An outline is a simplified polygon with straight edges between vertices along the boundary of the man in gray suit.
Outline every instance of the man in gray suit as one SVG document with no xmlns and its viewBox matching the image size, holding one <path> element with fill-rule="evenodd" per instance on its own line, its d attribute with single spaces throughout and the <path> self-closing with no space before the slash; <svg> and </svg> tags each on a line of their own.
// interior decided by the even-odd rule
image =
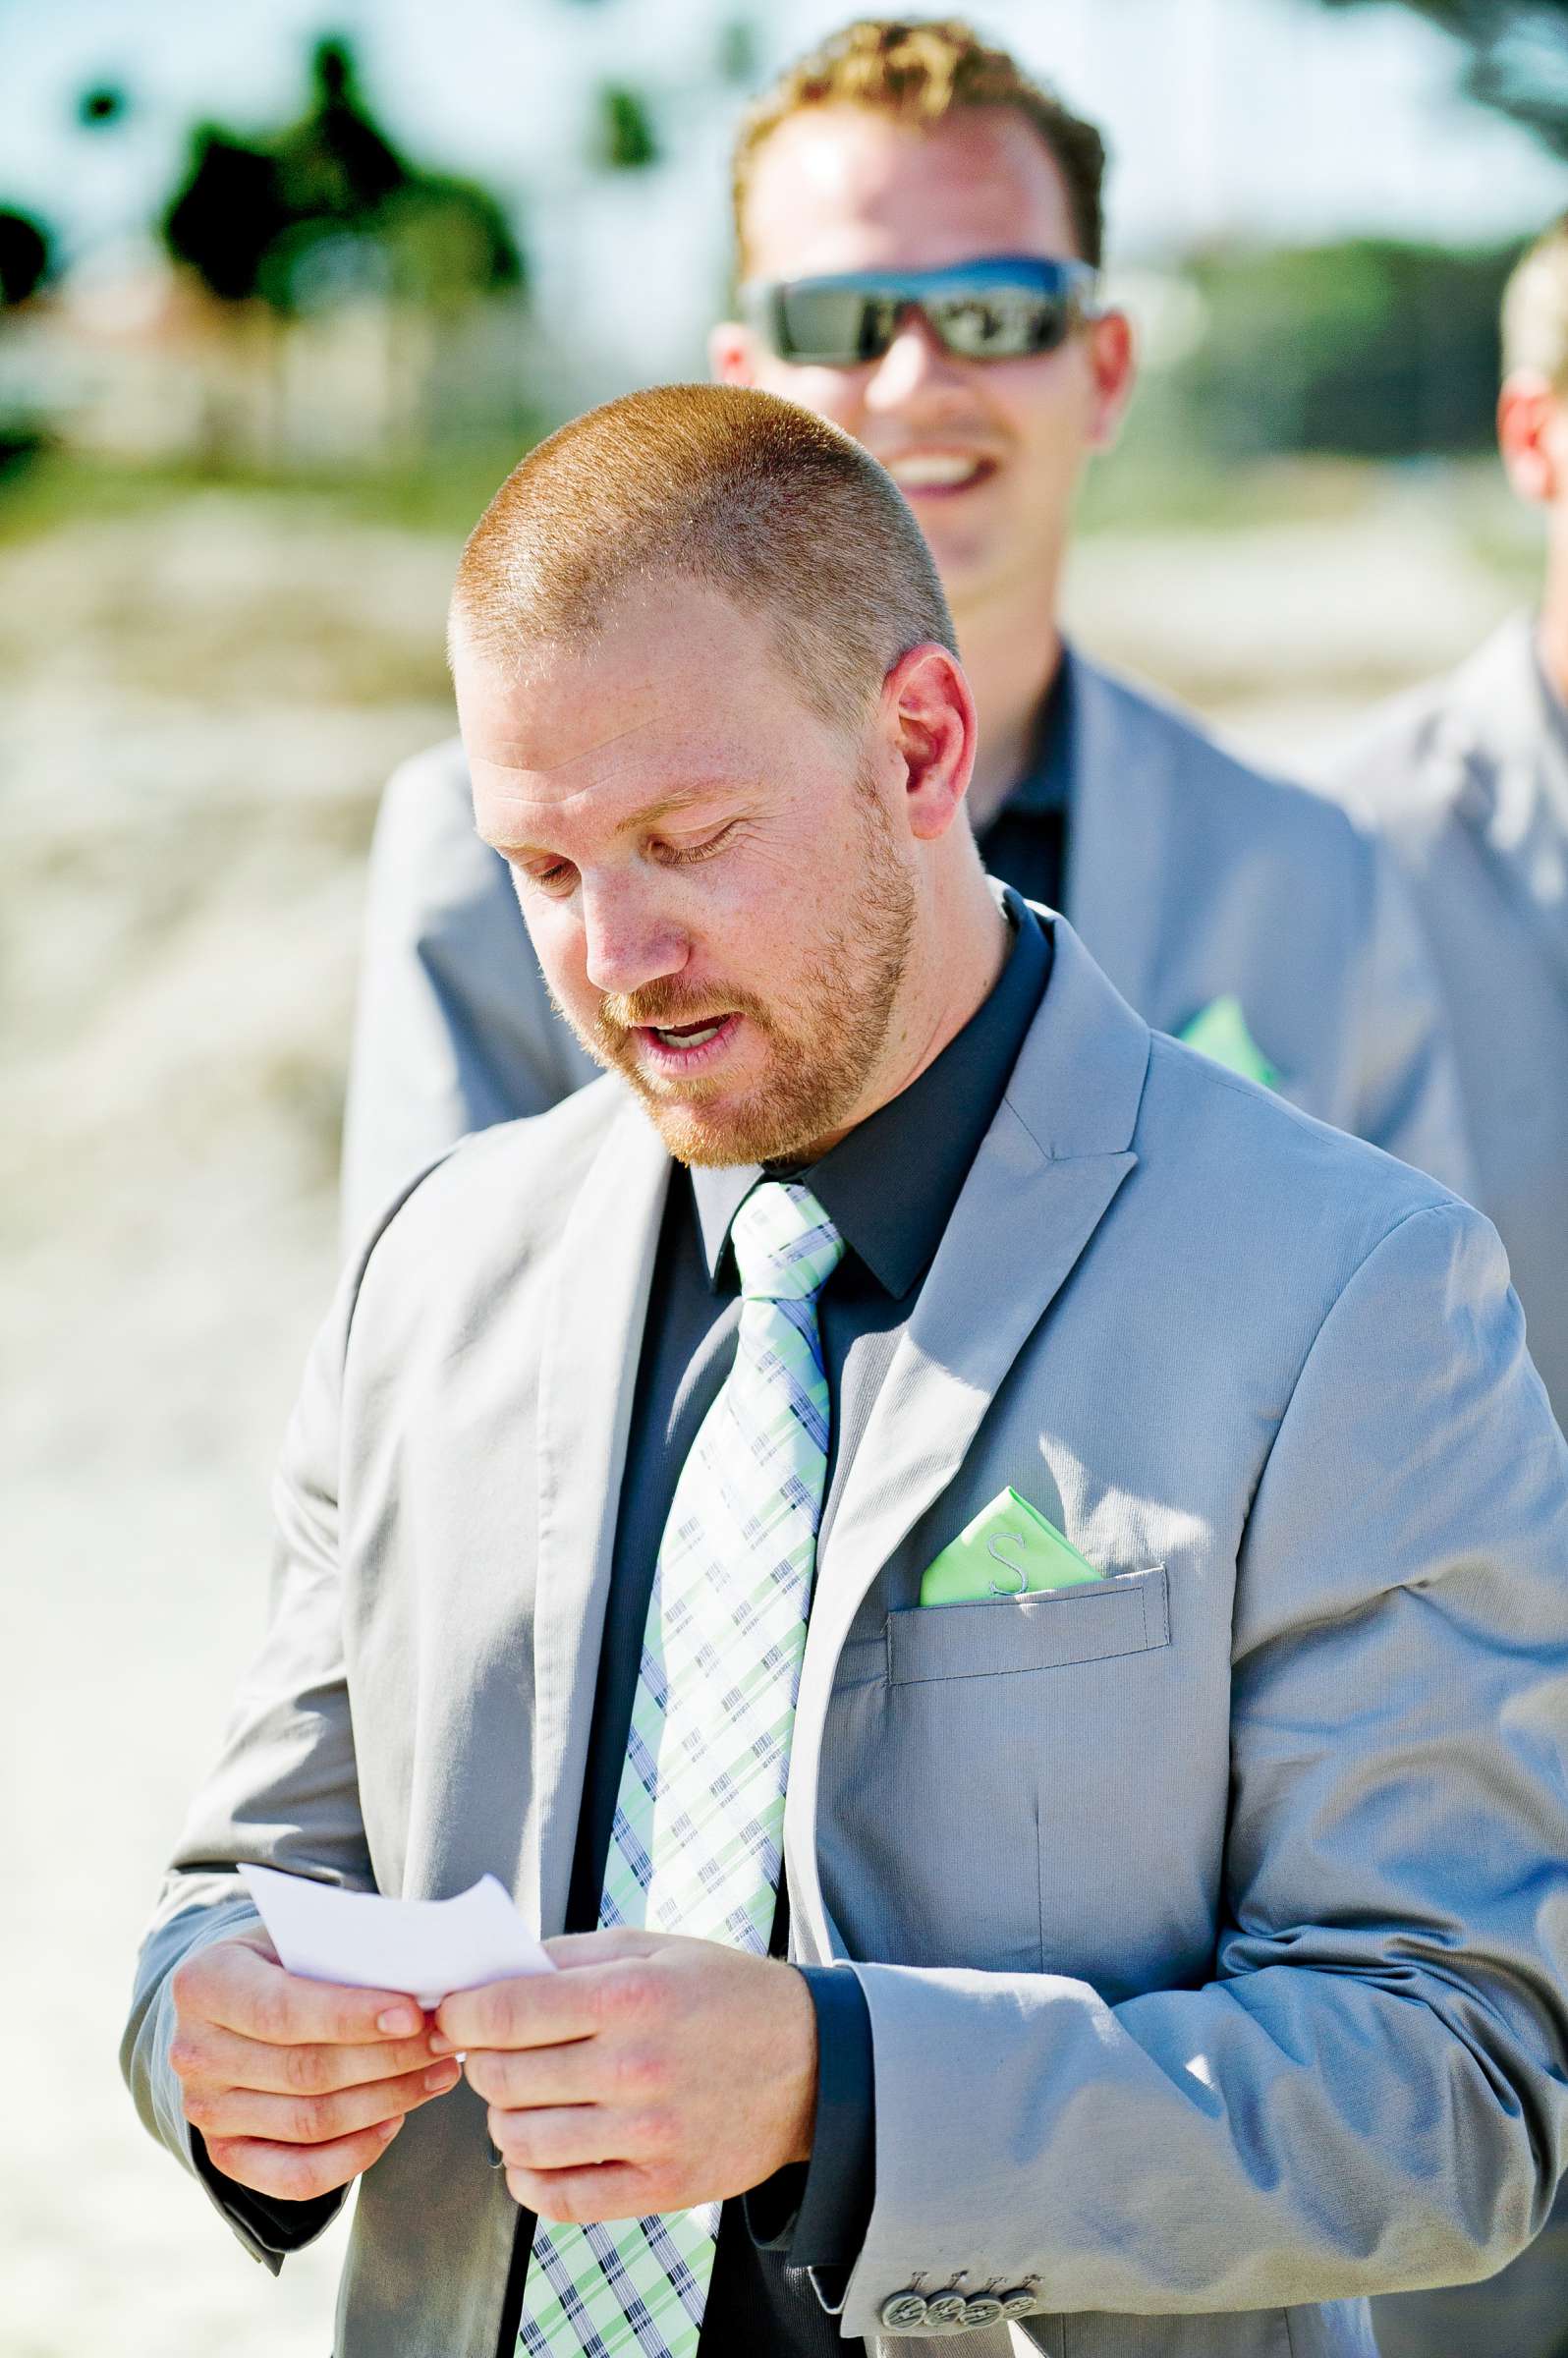
<svg viewBox="0 0 1568 2358">
<path fill-rule="evenodd" d="M 1477 1197 L 1502 1234 L 1529 1321 L 1531 1347 L 1561 1422 L 1568 1426 L 1568 222 L 1560 222 L 1536 243 L 1511 275 L 1502 315 L 1504 377 L 1497 416 L 1502 458 L 1515 492 L 1545 510 L 1549 554 L 1540 611 L 1513 618 L 1451 676 L 1403 698 L 1380 716 L 1348 761 L 1341 782 L 1347 795 L 1373 815 L 1401 858 L 1445 993 L 1477 1178 Z M 1564 2304 L 1568 2307 L 1568 2227 L 1564 2230 Z"/>
<path fill-rule="evenodd" d="M 962 27 L 859 23 L 800 63 L 752 110 L 736 150 L 736 228 L 747 316 L 714 332 L 713 372 L 724 381 L 759 384 L 838 421 L 887 466 L 923 524 L 946 588 L 983 726 L 973 812 L 986 868 L 1036 901 L 1064 910 L 1113 982 L 1147 1020 L 1277 1086 L 1300 1105 L 1468 1191 L 1454 1081 L 1425 952 L 1385 854 L 1323 800 L 1245 768 L 1186 718 L 1065 646 L 1056 616 L 1075 492 L 1091 455 L 1112 441 L 1134 373 L 1129 321 L 1097 301 L 1103 154 L 1098 133 Z M 467 1131 L 550 1106 L 593 1068 L 550 1009 L 504 865 L 474 837 L 463 749 L 455 742 L 413 760 L 389 785 L 372 861 L 365 957 L 346 1125 L 344 1205 L 353 1237 L 418 1164 Z"/>
<path fill-rule="evenodd" d="M 147 1938 L 125 2053 L 140 2110 L 256 2255 L 277 2266 L 360 2180 L 336 2358 L 811 2357 L 950 2333 L 976 2358 L 1370 2358 L 1367 2293 L 1495 2270 L 1538 2228 L 1568 2139 L 1568 1799 L 1563 1772 L 1568 1471 L 1491 1228 L 1442 1188 L 1146 1027 L 1060 921 L 985 876 L 964 810 L 978 729 L 938 579 L 897 489 L 851 437 L 765 393 L 688 387 L 631 397 L 553 436 L 509 478 L 467 546 L 453 607 L 453 657 L 481 835 L 514 869 L 540 967 L 603 1079 L 538 1119 L 491 1129 L 416 1180 L 357 1255 L 308 1372 L 276 1490 L 285 1553 L 273 1623 Z M 235 1878 L 244 1862 L 415 1898 L 501 1875 L 560 1970 L 448 1997 L 436 2012 L 283 1972 Z"/>
</svg>

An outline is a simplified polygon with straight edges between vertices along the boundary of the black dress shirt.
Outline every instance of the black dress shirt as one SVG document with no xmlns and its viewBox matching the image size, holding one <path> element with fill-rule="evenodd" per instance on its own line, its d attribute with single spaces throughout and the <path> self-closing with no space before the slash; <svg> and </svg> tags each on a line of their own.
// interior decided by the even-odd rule
<svg viewBox="0 0 1568 2358">
<path fill-rule="evenodd" d="M 830 1532 L 843 1474 L 1049 979 L 1050 938 L 1015 894 L 1006 896 L 1013 945 L 995 988 L 966 1027 L 916 1082 L 799 1177 L 810 1186 L 845 1241 L 846 1253 L 819 1296 L 819 1329 L 832 1410 L 820 1544 Z M 572 1931 L 595 1926 L 658 1550 L 681 1468 L 734 1359 L 741 1306 L 728 1235 L 735 1213 L 765 1172 L 751 1166 L 675 1173 L 661 1229 L 631 1424 L 567 1921 Z M 875 2189 L 869 2015 L 852 1971 L 807 1969 L 816 2016 L 820 2066 L 812 2161 L 725 2208 L 700 2347 L 705 2358 L 835 2358 L 845 2347 L 806 2270 L 831 2294 L 862 2244 Z M 512 2352 L 532 2228 L 521 2219 L 499 2355 Z M 773 1951 L 786 1945 L 788 1896 L 782 1890 Z"/>
</svg>

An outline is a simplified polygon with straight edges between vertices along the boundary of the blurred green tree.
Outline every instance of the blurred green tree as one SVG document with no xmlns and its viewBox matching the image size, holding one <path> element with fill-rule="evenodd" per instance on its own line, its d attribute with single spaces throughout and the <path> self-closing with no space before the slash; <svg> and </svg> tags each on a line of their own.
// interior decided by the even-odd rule
<svg viewBox="0 0 1568 2358">
<path fill-rule="evenodd" d="M 1470 253 L 1378 240 L 1360 240 L 1313 249 L 1219 253 L 1197 259 L 1191 272 L 1206 306 L 1207 325 L 1200 345 L 1174 374 L 1170 389 L 1197 443 L 1225 459 L 1310 451 L 1380 458 L 1482 449 L 1489 440 L 1498 378 L 1497 312 L 1514 249 Z"/>
<path fill-rule="evenodd" d="M 18 306 L 29 300 L 45 284 L 51 268 L 52 243 L 48 230 L 32 216 L 16 209 L 0 208 L 0 309 Z"/>
<path fill-rule="evenodd" d="M 525 283 L 524 259 L 502 207 L 492 195 L 475 182 L 426 170 L 407 160 L 377 124 L 362 90 L 352 51 L 342 38 L 317 41 L 310 59 L 310 96 L 304 114 L 273 136 L 252 142 L 217 125 L 197 126 L 180 186 L 164 211 L 161 227 L 169 252 L 194 270 L 212 295 L 231 305 L 257 298 L 280 314 L 318 308 L 357 292 L 375 292 L 437 309 Z"/>
<path fill-rule="evenodd" d="M 762 77 L 762 50 L 758 27 L 755 19 L 743 14 L 727 17 L 720 25 L 716 40 L 715 67 L 718 78 L 725 84 L 747 90 L 754 89 Z"/>
<path fill-rule="evenodd" d="M 241 303 L 258 294 L 264 257 L 288 224 L 273 157 L 213 124 L 199 124 L 192 134 L 188 165 L 182 183 L 166 208 L 160 226 L 169 253 L 192 269 L 213 296 L 225 303 Z"/>
<path fill-rule="evenodd" d="M 76 113 L 78 123 L 82 128 L 92 131 L 115 127 L 121 124 L 129 111 L 129 101 L 126 91 L 118 84 L 104 83 L 91 85 L 81 92 L 77 102 Z"/>
<path fill-rule="evenodd" d="M 598 93 L 595 162 L 611 172 L 638 171 L 659 163 L 660 152 L 647 101 L 634 89 L 620 84 L 605 84 Z"/>
<path fill-rule="evenodd" d="M 1468 95 L 1525 125 L 1555 154 L 1568 156 L 1568 0 L 1402 0 L 1404 4 L 1461 41 L 1471 51 L 1461 79 Z M 1324 6 L 1338 9 L 1368 5 L 1370 0 L 1321 0 Z"/>
</svg>

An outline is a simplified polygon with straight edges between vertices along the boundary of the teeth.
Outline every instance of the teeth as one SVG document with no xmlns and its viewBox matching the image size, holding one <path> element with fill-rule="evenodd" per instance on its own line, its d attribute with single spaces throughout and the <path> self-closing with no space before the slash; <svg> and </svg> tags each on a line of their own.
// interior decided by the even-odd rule
<svg viewBox="0 0 1568 2358">
<path fill-rule="evenodd" d="M 981 462 L 978 458 L 935 453 L 909 456 L 889 464 L 889 471 L 897 482 L 917 488 L 953 486 L 971 479 L 980 472 Z"/>
<path fill-rule="evenodd" d="M 676 1032 L 655 1028 L 659 1039 L 664 1044 L 683 1048 L 689 1048 L 704 1044 L 722 1031 L 724 1018 L 714 1023 L 695 1031 Z"/>
</svg>

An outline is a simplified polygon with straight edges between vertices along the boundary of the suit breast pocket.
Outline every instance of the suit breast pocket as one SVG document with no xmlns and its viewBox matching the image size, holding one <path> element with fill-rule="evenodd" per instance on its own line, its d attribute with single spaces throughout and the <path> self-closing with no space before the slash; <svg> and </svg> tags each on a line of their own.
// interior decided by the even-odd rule
<svg viewBox="0 0 1568 2358">
<path fill-rule="evenodd" d="M 1169 1679 L 1170 1630 L 1167 1572 L 1155 1566 L 1069 1589 L 993 1601 L 896 1610 L 886 1617 L 884 1675 L 864 1676 L 835 1696 L 822 1766 L 833 1796 L 824 1815 L 824 1892 L 853 1953 L 907 1964 L 1026 1972 L 1081 1972 L 1079 1936 L 1094 1908 L 1082 1875 L 1104 1876 L 1122 1828 L 1125 1765 L 1139 1759 L 1139 1728 L 1154 1683 Z"/>
<path fill-rule="evenodd" d="M 953 1605 L 915 1607 L 887 1615 L 888 1682 L 894 1686 L 937 1679 L 1022 1675 L 1144 1652 L 1169 1644 L 1168 1584 L 1163 1565 L 1025 1597 Z"/>
</svg>

